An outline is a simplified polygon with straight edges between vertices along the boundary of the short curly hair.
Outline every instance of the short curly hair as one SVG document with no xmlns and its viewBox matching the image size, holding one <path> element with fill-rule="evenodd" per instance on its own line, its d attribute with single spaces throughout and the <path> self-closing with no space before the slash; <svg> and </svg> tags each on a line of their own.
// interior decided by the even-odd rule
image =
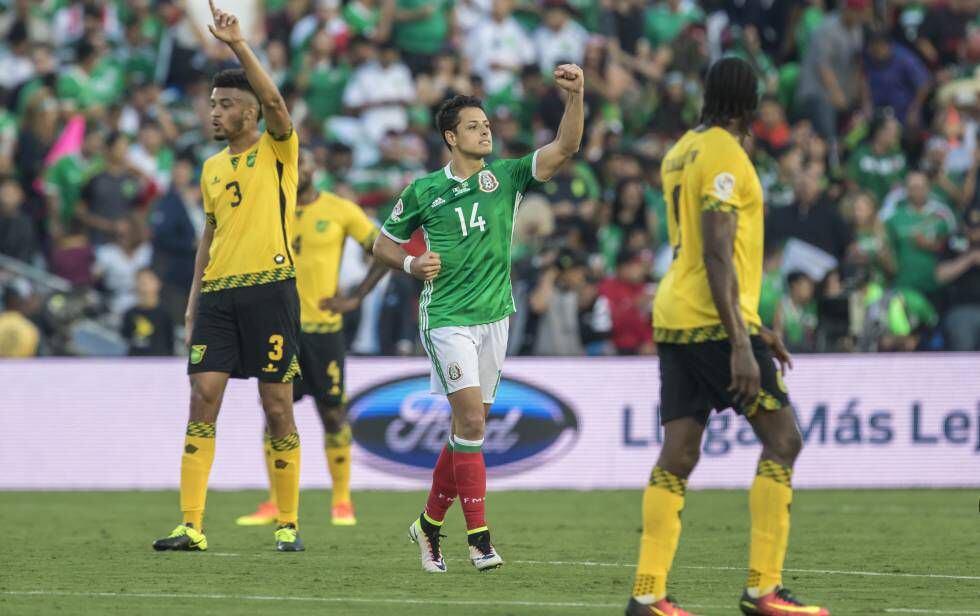
<svg viewBox="0 0 980 616">
<path fill-rule="evenodd" d="M 241 90 L 250 93 L 258 100 L 258 97 L 248 80 L 243 69 L 225 69 L 214 75 L 212 79 L 212 88 L 229 88 Z M 258 121 L 263 117 L 261 104 L 259 104 Z"/>
</svg>

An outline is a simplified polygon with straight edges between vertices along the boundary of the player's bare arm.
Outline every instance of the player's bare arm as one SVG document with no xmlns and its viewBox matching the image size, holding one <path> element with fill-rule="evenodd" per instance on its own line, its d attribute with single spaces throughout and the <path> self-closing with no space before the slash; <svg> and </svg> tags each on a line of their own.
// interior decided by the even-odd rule
<svg viewBox="0 0 980 616">
<path fill-rule="evenodd" d="M 739 404 L 747 404 L 756 399 L 760 388 L 760 371 L 752 350 L 749 334 L 740 312 L 738 283 L 733 262 L 734 242 L 737 223 L 736 215 L 728 212 L 704 211 L 701 216 L 703 243 L 703 257 L 712 298 L 732 347 L 731 364 L 732 382 L 728 389 Z"/>
<path fill-rule="evenodd" d="M 388 273 L 389 267 L 378 259 L 374 259 L 370 268 L 364 279 L 350 296 L 337 295 L 330 298 L 324 298 L 320 303 L 320 308 L 342 314 L 353 311 L 359 308 L 364 298 L 378 283 Z"/>
<path fill-rule="evenodd" d="M 373 255 L 386 266 L 392 269 L 402 270 L 416 278 L 423 281 L 432 280 L 438 275 L 441 268 L 441 263 L 439 254 L 431 251 L 427 251 L 418 257 L 412 257 L 397 243 L 385 235 L 381 233 L 375 241 L 373 249 Z"/>
<path fill-rule="evenodd" d="M 192 333 L 202 282 L 203 274 L 209 262 L 210 256 L 210 249 L 215 229 L 214 223 L 208 221 L 205 225 L 202 236 L 197 249 L 195 260 L 194 274 L 185 314 L 185 345 L 190 347 Z"/>
<path fill-rule="evenodd" d="M 567 93 L 564 113 L 554 141 L 538 150 L 535 169 L 536 179 L 547 182 L 570 159 L 580 150 L 584 129 L 584 74 L 581 68 L 574 64 L 564 64 L 555 68 L 554 77 L 556 85 Z"/>
<path fill-rule="evenodd" d="M 214 23 L 208 25 L 210 32 L 219 40 L 227 44 L 237 57 L 243 68 L 249 83 L 259 100 L 266 123 L 267 129 L 274 138 L 281 139 L 288 137 L 292 128 L 292 122 L 284 99 L 272 80 L 263 68 L 241 33 L 237 17 L 216 8 L 213 0 L 209 0 Z"/>
</svg>

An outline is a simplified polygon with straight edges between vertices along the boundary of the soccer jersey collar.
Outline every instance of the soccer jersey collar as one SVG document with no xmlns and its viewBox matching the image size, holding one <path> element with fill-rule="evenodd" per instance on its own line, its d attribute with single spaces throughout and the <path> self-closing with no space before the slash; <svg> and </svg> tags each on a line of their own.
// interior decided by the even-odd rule
<svg viewBox="0 0 980 616">
<path fill-rule="evenodd" d="M 468 179 L 464 179 L 457 176 L 452 172 L 451 167 L 451 161 L 444 167 L 444 171 L 447 178 L 458 182 L 463 183 L 468 181 Z M 485 162 L 482 168 L 487 168 Z"/>
</svg>

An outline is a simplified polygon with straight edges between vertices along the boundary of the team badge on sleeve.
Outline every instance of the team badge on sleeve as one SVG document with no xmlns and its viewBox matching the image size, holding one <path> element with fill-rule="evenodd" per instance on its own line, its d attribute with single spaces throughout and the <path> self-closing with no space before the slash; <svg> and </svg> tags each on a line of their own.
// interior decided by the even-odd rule
<svg viewBox="0 0 980 616">
<path fill-rule="evenodd" d="M 404 204 L 402 199 L 399 199 L 395 205 L 391 213 L 391 217 L 393 221 L 398 222 L 400 218 L 404 211 Z"/>
<path fill-rule="evenodd" d="M 499 187 L 499 182 L 493 173 L 488 170 L 483 170 L 479 172 L 478 177 L 479 188 L 481 192 L 492 193 Z"/>
<path fill-rule="evenodd" d="M 715 196 L 722 201 L 727 201 L 733 196 L 735 187 L 735 177 L 730 173 L 726 172 L 722 172 L 714 178 L 713 184 Z"/>
</svg>

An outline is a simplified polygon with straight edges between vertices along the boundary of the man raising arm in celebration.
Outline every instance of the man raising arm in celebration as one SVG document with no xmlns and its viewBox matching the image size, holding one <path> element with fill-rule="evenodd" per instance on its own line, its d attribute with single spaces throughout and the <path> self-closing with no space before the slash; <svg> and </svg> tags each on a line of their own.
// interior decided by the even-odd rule
<svg viewBox="0 0 980 616">
<path fill-rule="evenodd" d="M 507 342 L 509 317 L 515 310 L 511 286 L 511 237 L 518 206 L 525 192 L 536 183 L 547 181 L 580 147 L 584 122 L 582 69 L 568 63 L 554 69 L 555 82 L 566 94 L 565 110 L 555 141 L 518 160 L 483 161 L 493 152 L 491 126 L 478 98 L 458 96 L 444 102 L 437 114 L 436 125 L 452 155 L 448 166 L 413 182 L 402 193 L 375 244 L 374 256 L 390 267 L 401 269 L 425 282 L 419 303 L 420 337 L 432 363 L 431 382 L 432 392 L 447 395 L 452 411 L 451 438 L 436 462 L 431 490 L 424 512 L 410 525 L 409 536 L 420 545 L 423 570 L 437 574 L 447 570 L 439 545 L 439 534 L 447 509 L 459 497 L 466 521 L 471 563 L 480 571 L 499 567 L 503 562 L 492 545 L 485 516 L 486 472 L 482 451 L 486 417 L 495 398 Z M 409 256 L 401 247 L 420 226 L 425 234 L 427 251 L 417 258 Z"/>
<path fill-rule="evenodd" d="M 201 175 L 201 187 L 207 222 L 198 252 L 186 316 L 191 391 L 190 412 L 182 455 L 180 502 L 183 520 L 170 535 L 153 543 L 154 550 L 205 550 L 208 545 L 202 527 L 209 473 L 214 456 L 215 424 L 228 378 L 259 378 L 258 388 L 270 433 L 274 460 L 273 480 L 279 506 L 276 547 L 280 551 L 301 551 L 303 547 L 298 534 L 298 511 L 300 448 L 292 411 L 292 380 L 299 376 L 298 347 L 299 309 L 289 229 L 296 205 L 298 142 L 283 98 L 243 38 L 236 17 L 217 9 L 211 1 L 213 35 L 232 49 L 244 68 L 216 74 L 211 95 L 211 116 L 214 138 L 228 142 L 227 148 L 205 161 Z M 265 116 L 266 131 L 260 134 L 257 123 Z"/>
</svg>

